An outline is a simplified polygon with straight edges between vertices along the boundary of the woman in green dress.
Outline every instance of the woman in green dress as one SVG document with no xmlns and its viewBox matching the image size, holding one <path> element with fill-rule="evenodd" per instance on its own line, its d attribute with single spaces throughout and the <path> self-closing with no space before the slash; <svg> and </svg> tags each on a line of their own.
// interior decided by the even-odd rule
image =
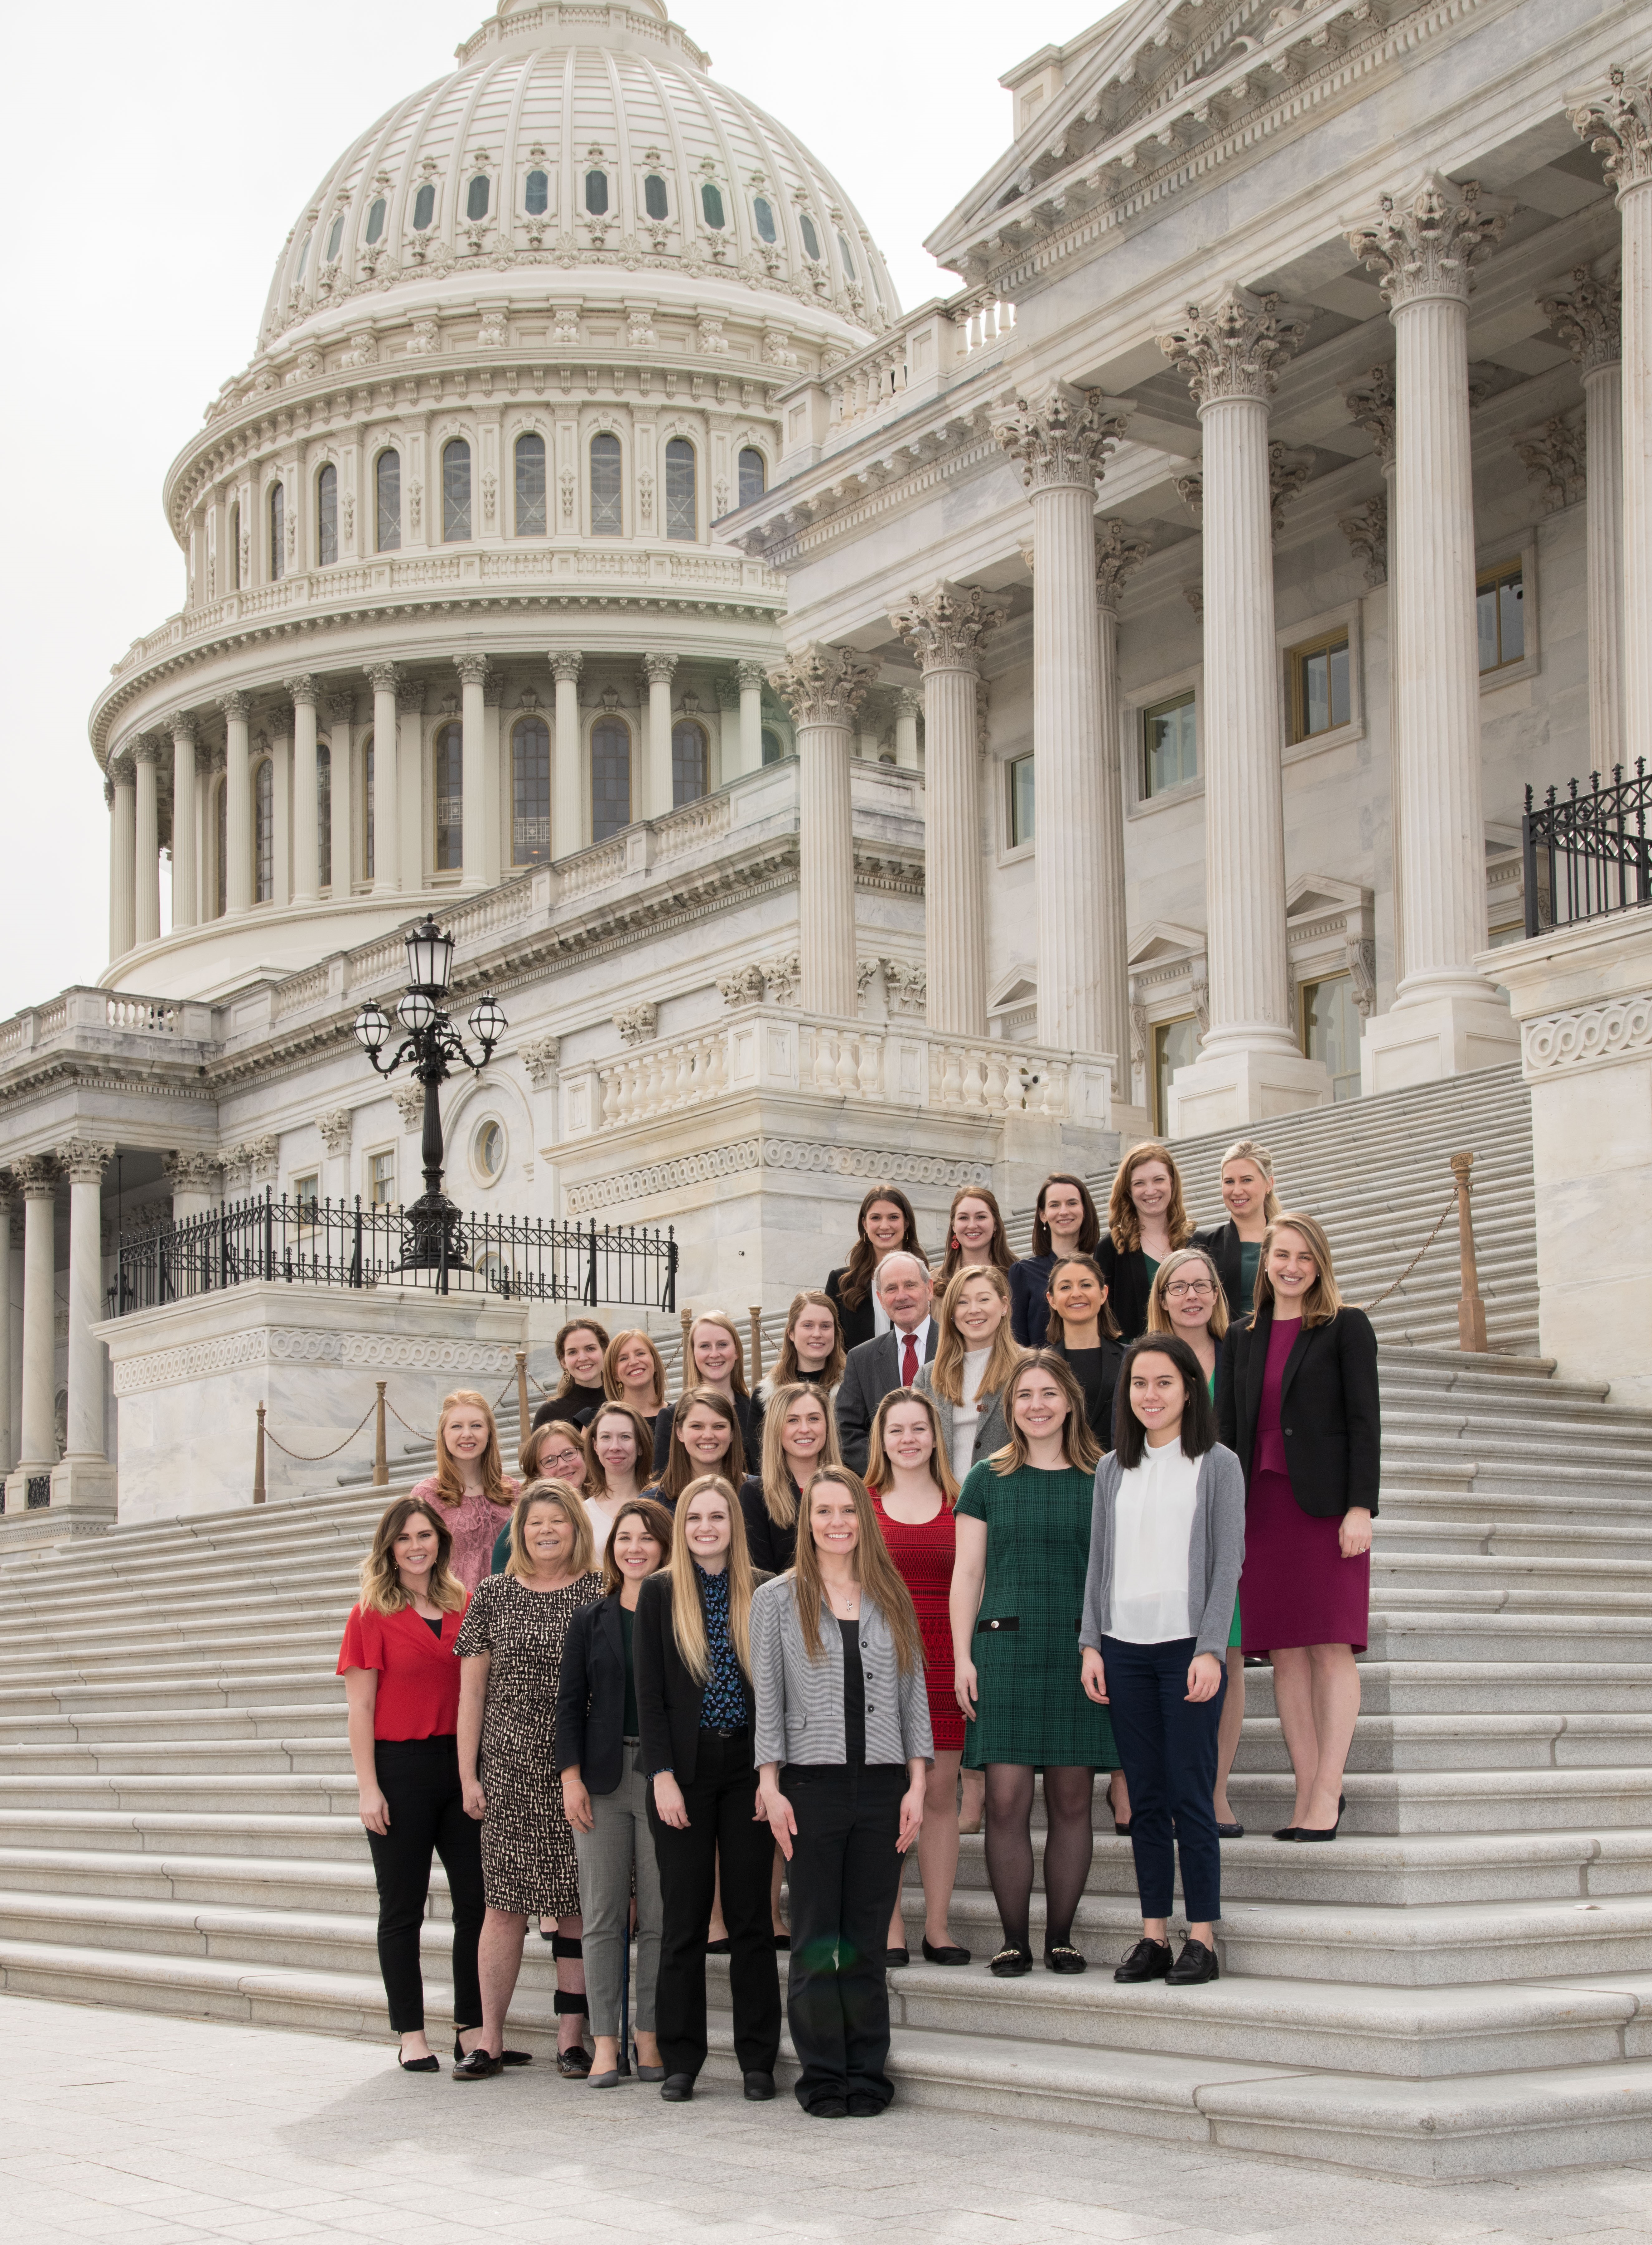
<svg viewBox="0 0 1652 2245">
<path fill-rule="evenodd" d="M 971 1469 L 955 1508 L 956 1553 L 950 1602 L 957 1698 L 968 1726 L 964 1766 L 986 1771 L 986 1865 L 1003 1927 L 1003 1945 L 990 1964 L 997 1977 L 1019 1977 L 1031 1970 L 1030 1909 L 1033 1869 L 1031 1823 L 1035 1772 L 1042 1771 L 1047 1828 L 1044 1855 L 1046 1966 L 1057 1973 L 1082 1973 L 1087 1962 L 1070 1937 L 1093 1855 L 1092 1801 L 1094 1772 L 1120 1766 L 1109 1719 L 1081 1690 L 1078 1637 L 1088 1556 L 1093 1472 L 1100 1453 L 1078 1382 L 1062 1357 L 1040 1348 L 1018 1366 L 1003 1398 L 1011 1441 Z"/>
</svg>

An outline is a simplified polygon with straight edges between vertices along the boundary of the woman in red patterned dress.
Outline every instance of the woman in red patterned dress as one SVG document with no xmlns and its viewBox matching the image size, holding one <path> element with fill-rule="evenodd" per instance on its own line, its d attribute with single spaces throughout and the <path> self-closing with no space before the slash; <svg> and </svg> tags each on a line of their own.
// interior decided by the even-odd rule
<svg viewBox="0 0 1652 2245">
<path fill-rule="evenodd" d="M 934 1746 L 917 1851 L 924 1898 L 924 1957 L 931 1964 L 963 1966 L 970 1962 L 970 1951 L 952 1942 L 947 1923 L 959 1853 L 958 1780 L 965 1726 L 951 1685 L 951 1640 L 948 1603 L 956 1548 L 952 1507 L 958 1494 L 936 1406 L 928 1394 L 897 1387 L 882 1401 L 872 1424 L 866 1476 L 873 1506 L 891 1557 L 913 1599 L 925 1654 L 925 1679 Z M 910 1963 L 898 1889 L 885 1961 L 891 1968 Z"/>
</svg>

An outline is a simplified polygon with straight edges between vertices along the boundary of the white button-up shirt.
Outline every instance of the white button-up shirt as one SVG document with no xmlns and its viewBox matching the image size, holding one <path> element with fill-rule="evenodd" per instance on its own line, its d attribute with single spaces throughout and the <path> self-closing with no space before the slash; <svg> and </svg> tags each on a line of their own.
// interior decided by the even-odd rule
<svg viewBox="0 0 1652 2245">
<path fill-rule="evenodd" d="M 1115 1508 L 1111 1634 L 1127 1643 L 1161 1644 L 1193 1635 L 1188 1601 L 1190 1537 L 1197 1493 L 1199 1461 L 1186 1457 L 1179 1439 L 1156 1448 L 1144 1446 L 1141 1465 L 1121 1473 Z"/>
</svg>

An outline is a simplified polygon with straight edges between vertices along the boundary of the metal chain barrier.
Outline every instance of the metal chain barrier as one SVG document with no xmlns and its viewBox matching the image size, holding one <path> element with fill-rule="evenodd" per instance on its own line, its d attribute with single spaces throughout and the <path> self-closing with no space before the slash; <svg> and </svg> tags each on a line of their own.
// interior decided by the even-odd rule
<svg viewBox="0 0 1652 2245">
<path fill-rule="evenodd" d="M 333 1448 L 320 1454 L 304 1454 L 293 1451 L 268 1428 L 267 1418 L 261 1417 L 262 1431 L 271 1443 L 296 1462 L 309 1463 L 324 1462 L 336 1455 L 347 1447 L 362 1429 L 373 1416 L 377 1406 L 374 1403 L 347 1436 Z"/>
<path fill-rule="evenodd" d="M 1372 1301 L 1363 1306 L 1367 1316 L 1400 1288 L 1414 1272 L 1435 1241 L 1447 1219 L 1458 1210 L 1458 1197 L 1454 1191 L 1452 1197 L 1446 1204 L 1420 1250 L 1399 1277 Z"/>
</svg>

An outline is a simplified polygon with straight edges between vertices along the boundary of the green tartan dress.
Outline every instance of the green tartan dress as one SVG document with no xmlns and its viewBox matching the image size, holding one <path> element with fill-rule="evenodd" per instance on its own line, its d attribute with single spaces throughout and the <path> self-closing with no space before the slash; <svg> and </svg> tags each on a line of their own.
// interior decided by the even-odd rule
<svg viewBox="0 0 1652 2245">
<path fill-rule="evenodd" d="M 1001 1477 L 985 1461 L 972 1468 L 958 1500 L 955 1516 L 985 1522 L 987 1547 L 984 1590 L 971 1646 L 978 1676 L 977 1719 L 967 1725 L 964 1766 L 979 1769 L 993 1762 L 1032 1767 L 1115 1768 L 1121 1766 L 1107 1713 L 1086 1698 L 1081 1686 L 1079 1638 L 1090 1543 L 1094 1475 L 1069 1467 L 1050 1472 L 1030 1467 Z"/>
</svg>

